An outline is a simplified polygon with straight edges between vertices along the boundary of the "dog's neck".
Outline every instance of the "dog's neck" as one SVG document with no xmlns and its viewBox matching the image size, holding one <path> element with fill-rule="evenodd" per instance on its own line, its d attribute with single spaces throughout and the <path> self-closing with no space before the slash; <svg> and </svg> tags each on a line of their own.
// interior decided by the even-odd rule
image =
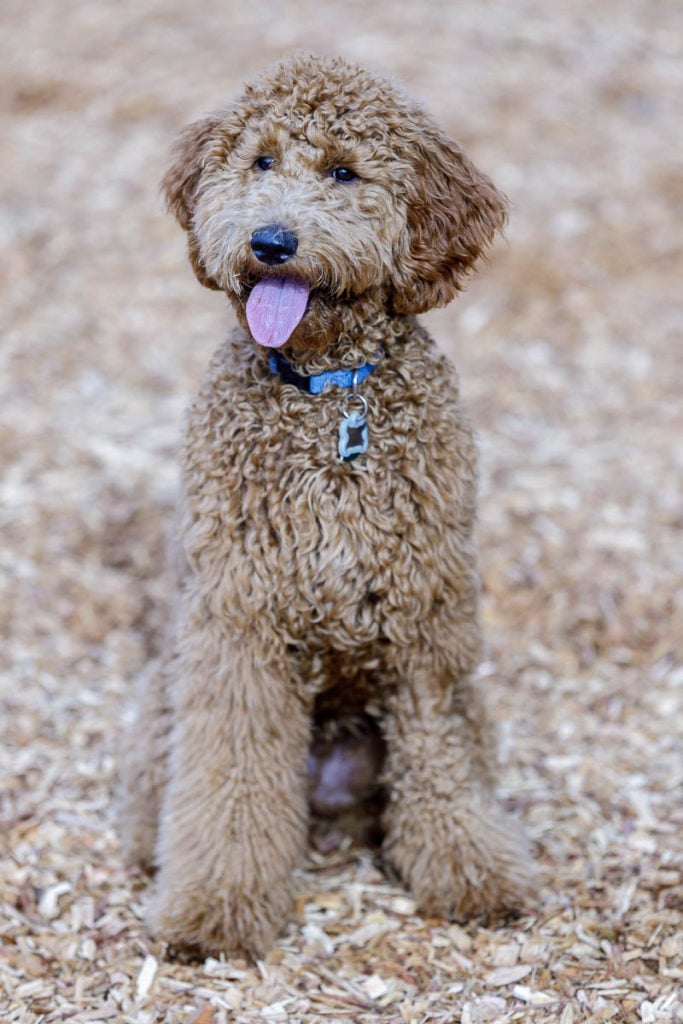
<svg viewBox="0 0 683 1024">
<path fill-rule="evenodd" d="M 310 375 L 346 369 L 354 369 L 364 365 L 378 363 L 378 353 L 388 353 L 397 338 L 401 337 L 406 331 L 408 318 L 403 316 L 388 316 L 385 311 L 379 310 L 350 328 L 322 349 L 317 348 L 294 350 L 292 346 L 285 346 L 281 351 L 286 360 L 297 373 L 304 375 Z"/>
</svg>

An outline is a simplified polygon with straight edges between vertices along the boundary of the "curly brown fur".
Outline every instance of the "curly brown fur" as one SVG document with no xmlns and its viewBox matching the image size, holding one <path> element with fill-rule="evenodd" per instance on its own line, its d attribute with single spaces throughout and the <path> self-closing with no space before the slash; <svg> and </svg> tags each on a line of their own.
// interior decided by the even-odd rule
<svg viewBox="0 0 683 1024">
<path fill-rule="evenodd" d="M 529 894 L 530 873 L 524 843 L 496 803 L 494 753 L 482 700 L 471 675 L 480 656 L 477 571 L 473 544 L 476 456 L 471 431 L 458 402 L 458 378 L 413 315 L 451 299 L 505 220 L 505 202 L 492 185 L 414 103 L 388 83 L 341 61 L 296 56 L 248 87 L 232 107 L 185 130 L 164 185 L 169 206 L 187 232 L 190 258 L 200 282 L 227 293 L 241 324 L 212 360 L 204 386 L 189 414 L 184 459 L 183 541 L 188 567 L 168 656 L 151 674 L 124 760 L 124 838 L 129 858 L 159 868 L 149 919 L 153 932 L 175 944 L 260 954 L 267 950 L 289 912 L 291 871 L 302 858 L 309 826 L 309 799 L 331 808 L 330 779 L 346 789 L 341 805 L 376 795 L 370 774 L 380 772 L 384 852 L 426 911 L 461 918 L 502 907 L 517 907 Z M 272 375 L 265 353 L 250 336 L 245 309 L 251 291 L 262 278 L 291 275 L 311 286 L 307 309 L 282 351 L 305 374 L 382 359 L 361 387 L 370 409 L 371 441 L 368 453 L 352 463 L 340 461 L 336 449 L 342 392 L 333 386 L 314 397 Z M 296 233 L 299 247 L 283 266 L 264 267 L 250 244 L 254 230 L 276 223 Z M 359 759 L 356 772 L 338 771 L 338 746 Z M 338 166 L 356 172 L 354 180 L 334 180 Z M 352 742 L 348 722 L 371 721 L 360 731 Z"/>
</svg>

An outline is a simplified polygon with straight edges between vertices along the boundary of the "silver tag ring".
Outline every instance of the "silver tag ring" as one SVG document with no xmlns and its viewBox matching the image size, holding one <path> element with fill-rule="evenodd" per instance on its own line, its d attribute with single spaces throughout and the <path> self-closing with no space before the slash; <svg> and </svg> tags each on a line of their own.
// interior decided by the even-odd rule
<svg viewBox="0 0 683 1024">
<path fill-rule="evenodd" d="M 348 418 L 351 414 L 349 407 L 352 402 L 360 403 L 360 409 L 356 409 L 355 411 L 360 412 L 364 418 L 368 410 L 368 402 L 364 396 L 357 392 L 345 396 L 342 403 L 341 410 L 344 417 Z"/>
</svg>

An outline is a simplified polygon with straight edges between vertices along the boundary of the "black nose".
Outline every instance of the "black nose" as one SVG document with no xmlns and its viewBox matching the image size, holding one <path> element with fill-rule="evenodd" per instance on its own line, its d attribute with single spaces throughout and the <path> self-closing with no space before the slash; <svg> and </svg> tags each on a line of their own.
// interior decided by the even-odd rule
<svg viewBox="0 0 683 1024">
<path fill-rule="evenodd" d="M 285 262 L 295 255 L 298 245 L 297 235 L 280 225 L 269 225 L 255 230 L 251 238 L 251 248 L 259 261 L 270 266 L 281 264 Z"/>
</svg>

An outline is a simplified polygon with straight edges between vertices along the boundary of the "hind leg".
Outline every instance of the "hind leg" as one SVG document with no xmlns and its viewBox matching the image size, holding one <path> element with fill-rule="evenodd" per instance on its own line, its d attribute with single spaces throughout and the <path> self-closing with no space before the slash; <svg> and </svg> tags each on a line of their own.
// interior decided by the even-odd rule
<svg viewBox="0 0 683 1024">
<path fill-rule="evenodd" d="M 123 855 L 126 863 L 151 871 L 153 867 L 160 808 L 167 775 L 167 761 L 172 715 L 168 693 L 166 665 L 162 658 L 150 665 L 137 684 L 136 716 L 133 726 L 122 736 L 120 757 L 119 812 Z"/>
</svg>

